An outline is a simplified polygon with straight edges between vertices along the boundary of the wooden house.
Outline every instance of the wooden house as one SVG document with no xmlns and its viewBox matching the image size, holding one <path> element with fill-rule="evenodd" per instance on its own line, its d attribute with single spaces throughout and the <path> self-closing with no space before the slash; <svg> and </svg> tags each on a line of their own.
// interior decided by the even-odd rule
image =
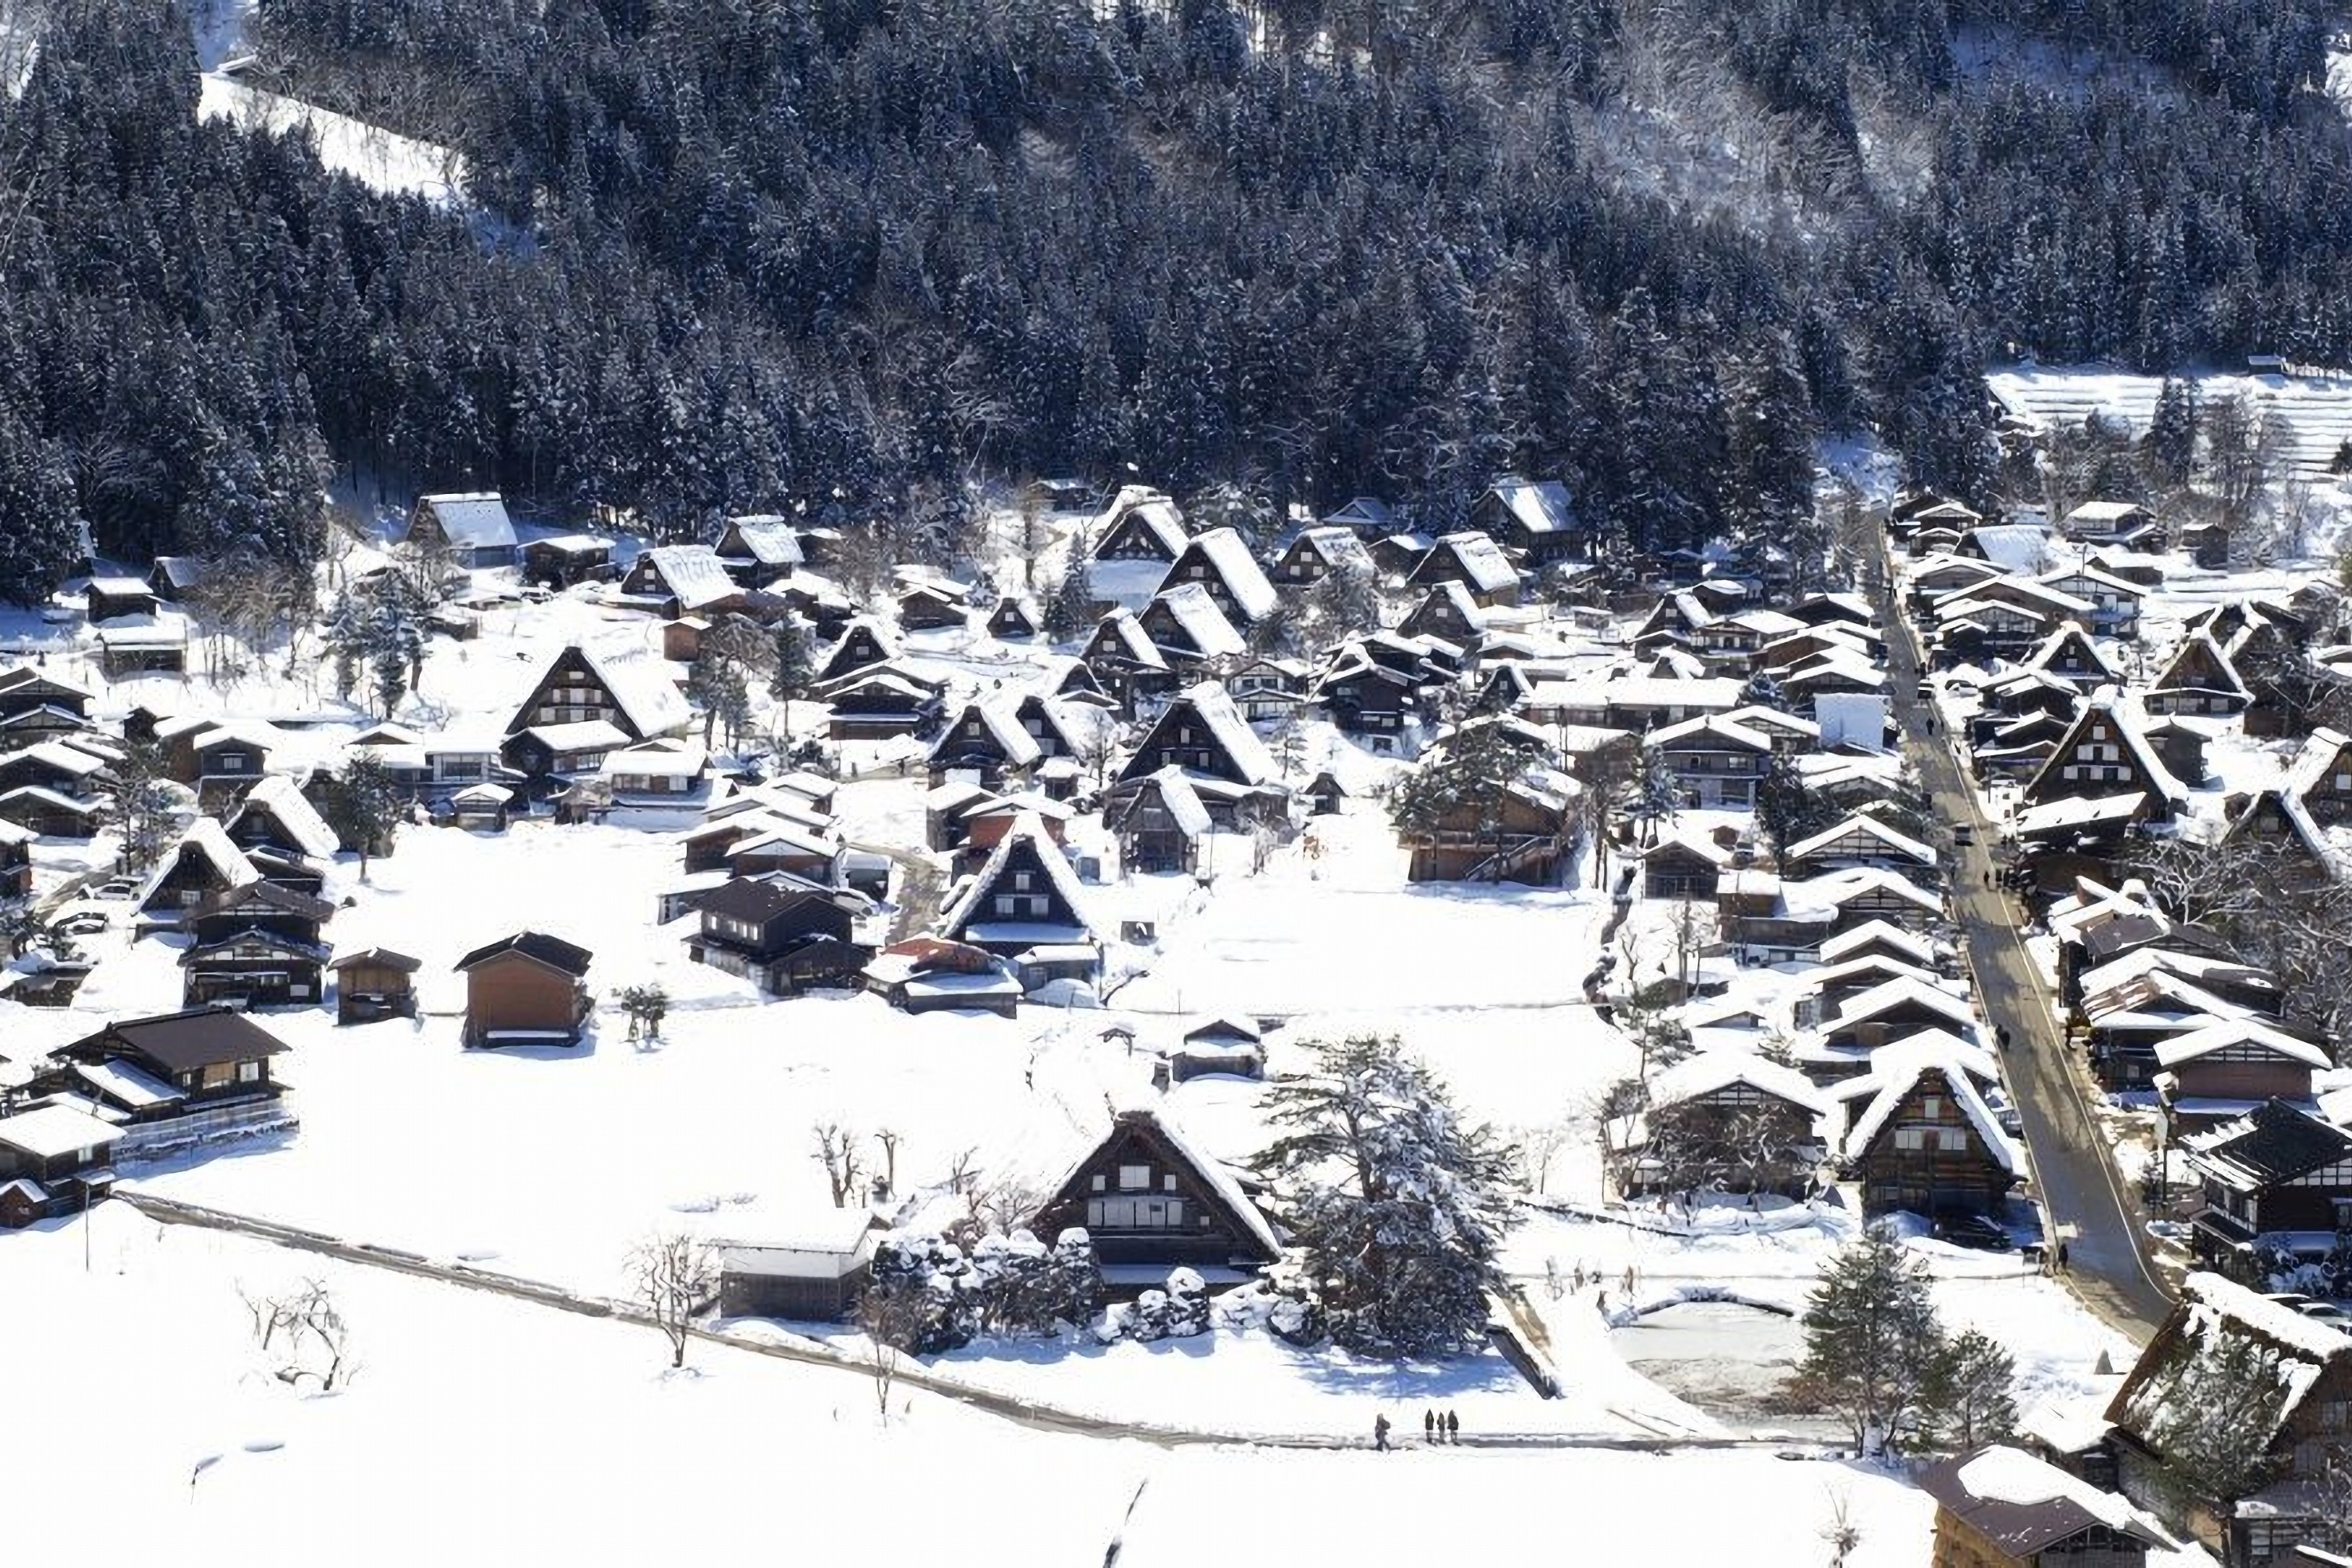
<svg viewBox="0 0 2352 1568">
<path fill-rule="evenodd" d="M 208 896 L 261 879 L 250 861 L 230 840 L 216 819 L 197 818 L 178 843 L 162 856 L 137 894 L 134 906 L 142 919 L 152 923 L 178 923 L 186 911 Z"/>
<path fill-rule="evenodd" d="M 938 715 L 942 693 L 935 682 L 894 661 L 864 668 L 819 689 L 818 694 L 830 707 L 827 733 L 835 740 L 874 740 L 917 733 L 926 729 Z"/>
<path fill-rule="evenodd" d="M 111 1123 L 66 1102 L 37 1105 L 0 1118 L 0 1228 L 20 1228 L 46 1218 L 86 1211 L 90 1204 L 110 1195 L 115 1179 L 112 1165 L 121 1133 Z"/>
<path fill-rule="evenodd" d="M 517 535 L 501 497 L 494 491 L 421 495 L 410 514 L 405 542 L 420 549 L 445 552 L 455 565 L 467 570 L 516 565 L 519 548 Z"/>
<path fill-rule="evenodd" d="M 1873 1077 L 1881 1079 L 1873 1098 L 1849 1127 L 1842 1147 L 1847 1171 L 1861 1185 L 1864 1215 L 1873 1216 L 1906 1211 L 1924 1215 L 1996 1213 L 2020 1175 L 2017 1153 L 1967 1073 L 1923 1059 L 1873 1066 Z"/>
<path fill-rule="evenodd" d="M 671 619 L 689 614 L 711 619 L 742 606 L 746 591 L 731 577 L 713 549 L 706 544 L 674 544 L 650 547 L 639 552 L 618 585 L 622 595 L 657 606 L 661 615 Z"/>
<path fill-rule="evenodd" d="M 1184 583 L 1163 589 L 1146 605 L 1136 620 L 1141 630 L 1158 648 L 1171 668 L 1181 670 L 1242 656 L 1247 647 L 1245 638 L 1213 596 L 1200 583 Z"/>
<path fill-rule="evenodd" d="M 1654 899 L 1696 898 L 1709 900 L 1716 899 L 1723 872 L 1731 860 L 1731 852 L 1707 839 L 1675 835 L 1664 837 L 1640 855 L 1644 897 Z"/>
<path fill-rule="evenodd" d="M 1505 784 L 1495 801 L 1465 800 L 1424 828 L 1401 830 L 1400 839 L 1409 852 L 1408 879 L 1414 882 L 1435 880 L 1511 881 L 1541 886 L 1552 881 L 1576 841 L 1578 830 L 1573 807 L 1576 787 L 1572 779 L 1548 768 L 1532 765 L 1524 775 Z"/>
<path fill-rule="evenodd" d="M 1360 538 L 1378 538 L 1393 532 L 1396 526 L 1395 511 L 1384 500 L 1370 496 L 1357 496 L 1321 518 L 1320 522 L 1325 525 L 1348 529 Z"/>
<path fill-rule="evenodd" d="M 519 798 L 515 791 L 502 785 L 486 783 L 466 786 L 452 793 L 447 798 L 449 825 L 469 832 L 505 833 L 516 810 Z"/>
<path fill-rule="evenodd" d="M 1926 979 L 1899 974 L 1837 1000 L 1833 1014 L 1821 1024 L 1827 1045 L 1873 1050 L 1926 1030 L 1942 1030 L 1965 1040 L 1981 1034 L 1970 1002 Z"/>
<path fill-rule="evenodd" d="M 145 579 L 129 576 L 100 576 L 89 578 L 84 595 L 87 620 L 95 623 L 131 617 L 153 617 L 161 609 L 155 591 Z"/>
<path fill-rule="evenodd" d="M 1407 581 L 1426 558 L 1436 542 L 1433 536 L 1420 531 L 1398 531 L 1374 537 L 1369 542 L 1368 548 L 1382 582 L 1390 584 L 1402 584 Z"/>
<path fill-rule="evenodd" d="M 904 586 L 894 600 L 899 626 L 905 631 L 961 630 L 969 625 L 970 605 L 966 598 L 938 582 L 919 582 Z"/>
<path fill-rule="evenodd" d="M 99 1104 L 121 1131 L 119 1151 L 125 1159 L 213 1137 L 232 1135 L 284 1124 L 283 1086 L 274 1079 L 271 1062 L 289 1049 L 283 1042 L 238 1012 L 209 1006 L 142 1018 L 120 1019 L 51 1053 L 51 1066 L 36 1075 L 31 1087 L 38 1093 L 75 1093 Z"/>
<path fill-rule="evenodd" d="M 1108 1285 L 1158 1283 L 1171 1268 L 1186 1265 L 1224 1282 L 1273 1263 L 1281 1253 L 1275 1229 L 1232 1173 L 1199 1150 L 1164 1110 L 1131 1109 L 1118 1111 L 1107 1134 L 1076 1163 L 1027 1226 L 1035 1234 L 1055 1237 L 1066 1228 L 1084 1227 L 1091 1238 Z M 1133 1270 L 1125 1282 L 1116 1271 Z"/>
<path fill-rule="evenodd" d="M 1800 1072 L 1749 1050 L 1720 1049 L 1702 1052 L 1659 1075 L 1652 1091 L 1632 1184 L 1638 1189 L 1700 1186 L 1801 1197 L 1810 1194 L 1828 1151 L 1816 1128 L 1831 1111 L 1827 1098 Z"/>
<path fill-rule="evenodd" d="M 2026 668 L 2058 677 L 2082 691 L 2088 692 L 2102 687 L 2119 684 L 2123 675 L 2082 628 L 2070 623 L 2051 633 L 2026 658 Z"/>
<path fill-rule="evenodd" d="M 1104 826 L 1118 845 L 1122 870 L 1136 874 L 1192 873 L 1200 868 L 1203 843 L 1213 827 L 1212 815 L 1182 770 L 1172 766 L 1117 785 L 1106 794 L 1103 805 Z"/>
<path fill-rule="evenodd" d="M 1252 626 L 1274 612 L 1276 603 L 1276 590 L 1238 531 L 1223 526 L 1193 536 L 1171 563 L 1157 595 L 1164 598 L 1171 590 L 1189 584 L 1200 587 L 1231 623 L 1239 628 Z"/>
<path fill-rule="evenodd" d="M 2311 820 L 2322 827 L 2333 827 L 2352 824 L 2352 739 L 2332 728 L 2319 728 L 2305 739 L 2289 771 L 2286 785 Z"/>
<path fill-rule="evenodd" d="M 1423 591 L 1444 581 L 1460 582 L 1481 608 L 1518 603 L 1521 584 L 1518 573 L 1492 539 L 1483 532 L 1458 532 L 1435 539 L 1405 576 L 1406 587 Z"/>
<path fill-rule="evenodd" d="M 184 674 L 187 668 L 188 624 L 183 616 L 167 612 L 150 616 L 128 616 L 96 624 L 92 628 L 98 637 L 100 667 L 110 679 L 118 680 L 145 673 Z"/>
<path fill-rule="evenodd" d="M 199 557 L 164 554 L 155 556 L 146 581 L 158 604 L 180 604 L 201 586 L 205 574 L 204 563 Z"/>
<path fill-rule="evenodd" d="M 267 881 L 253 881 L 207 896 L 184 915 L 181 926 L 191 934 L 191 944 L 180 953 L 184 1005 L 192 1006 L 218 1003 L 242 1007 L 311 1005 L 323 998 L 323 969 L 330 954 L 320 931 L 334 911 L 331 903 Z"/>
<path fill-rule="evenodd" d="M 858 897 L 764 879 L 738 878 L 698 899 L 700 929 L 687 941 L 689 959 L 753 981 L 772 994 L 790 994 L 808 984 L 836 980 L 860 972 L 872 954 L 853 943 L 854 910 L 865 902 Z"/>
<path fill-rule="evenodd" d="M 939 936 L 1015 961 L 1039 948 L 1094 949 L 1099 942 L 1085 894 L 1068 860 L 1040 818 L 1024 813 L 1003 833 L 983 866 L 953 891 L 938 919 Z"/>
<path fill-rule="evenodd" d="M 347 1026 L 372 1022 L 393 1016 L 415 1017 L 417 1012 L 414 980 L 422 966 L 419 960 L 389 949 L 373 948 L 336 957 L 329 966 L 335 978 L 338 1026 Z"/>
<path fill-rule="evenodd" d="M 620 731 L 625 743 L 686 732 L 694 718 L 688 704 L 667 673 L 647 660 L 614 658 L 574 644 L 559 652 L 507 725 L 509 736 L 534 728 L 573 725 L 600 721 Z"/>
<path fill-rule="evenodd" d="M 1486 611 L 1478 605 L 1467 584 L 1449 579 L 1434 584 L 1398 626 L 1399 633 L 1404 637 L 1433 636 L 1456 644 L 1466 644 L 1483 634 L 1486 626 Z"/>
<path fill-rule="evenodd" d="M 1171 689 L 1176 679 L 1170 660 L 1133 613 L 1121 608 L 1108 615 L 1098 624 L 1079 654 L 1080 667 L 1086 669 L 1101 690 L 1131 715 L 1138 698 L 1155 695 Z"/>
<path fill-rule="evenodd" d="M 2123 1491 L 2136 1502 L 2167 1514 L 2233 1566 L 2275 1563 L 2316 1529 L 2324 1499 L 2315 1482 L 2346 1444 L 2352 1409 L 2352 1338 L 2336 1326 L 2315 1321 L 2216 1273 L 2192 1272 L 2183 1280 L 2172 1311 L 2126 1377 L 2106 1411 Z M 2211 1447 L 2206 1415 L 2218 1405 L 2228 1411 L 2220 1465 L 2200 1465 L 2205 1474 L 2242 1465 L 2242 1479 L 2228 1494 L 2182 1505 L 2180 1488 L 2167 1472 L 2167 1458 L 2195 1443 Z"/>
<path fill-rule="evenodd" d="M 0 902 L 28 899 L 33 892 L 33 868 L 30 849 L 38 835 L 32 829 L 0 816 Z"/>
<path fill-rule="evenodd" d="M 817 668 L 813 684 L 820 687 L 891 660 L 894 652 L 872 621 L 861 618 L 850 624 Z"/>
<path fill-rule="evenodd" d="M 2252 1110 L 2273 1098 L 2309 1104 L 2314 1091 L 2314 1075 L 2333 1066 L 2326 1048 L 2259 1017 L 2224 1018 L 2162 1038 L 2154 1047 L 2158 1073 L 2154 1080 L 2173 1132 L 2205 1127 Z"/>
<path fill-rule="evenodd" d="M 20 720 L 31 714 L 52 713 L 61 716 L 58 728 L 77 729 L 88 726 L 95 694 L 79 684 L 53 674 L 41 666 L 20 664 L 0 671 L 0 722 Z"/>
<path fill-rule="evenodd" d="M 587 950 L 549 935 L 526 930 L 467 952 L 453 967 L 466 976 L 467 1002 L 462 1039 L 468 1048 L 510 1046 L 571 1046 L 578 1043 L 593 1005 L 584 981 L 593 957 Z"/>
<path fill-rule="evenodd" d="M 2154 1552 L 2158 1563 L 2177 1560 L 2176 1542 L 2157 1522 L 2127 1501 L 2018 1447 L 1989 1445 L 1929 1467 L 1916 1477 L 1915 1484 L 1937 1502 L 1934 1542 L 1929 1561 L 1937 1568 L 2143 1568 Z"/>
<path fill-rule="evenodd" d="M 74 802 L 94 802 L 104 793 L 110 780 L 106 762 L 96 754 L 58 741 L 43 741 L 0 754 L 0 792 L 33 790 Z"/>
<path fill-rule="evenodd" d="M 2186 637 L 2143 697 L 2143 704 L 2150 713 L 2226 716 L 2242 713 L 2251 700 L 2251 694 L 2229 657 L 2209 634 L 2198 633 Z"/>
<path fill-rule="evenodd" d="M 1333 724 L 1345 733 L 1372 736 L 1378 745 L 1388 745 L 1419 707 L 1418 684 L 1411 674 L 1381 664 L 1370 657 L 1360 641 L 1346 644 L 1318 680 L 1314 696 L 1328 712 Z"/>
<path fill-rule="evenodd" d="M 1704 808 L 1750 809 L 1775 748 L 1769 737 L 1726 716 L 1707 715 L 1654 730 L 1650 740 L 1690 805 Z"/>
<path fill-rule="evenodd" d="M 224 829 L 231 841 L 248 853 L 257 848 L 273 850 L 282 856 L 321 862 L 331 861 L 341 847 L 339 839 L 295 780 L 283 774 L 262 779 L 236 805 L 226 819 Z"/>
<path fill-rule="evenodd" d="M 1006 641 L 1029 640 L 1041 636 L 1044 630 L 1043 619 L 1032 604 L 1017 596 L 1008 595 L 1001 597 L 984 623 L 990 635 Z"/>
<path fill-rule="evenodd" d="M 2062 537 L 2088 544 L 2150 550 L 2162 550 L 2164 534 L 2153 513 L 2144 505 L 2129 501 L 2095 500 L 2080 504 L 2058 521 L 2057 531 Z"/>
<path fill-rule="evenodd" d="M 677 809 L 704 793 L 711 773 L 710 755 L 698 742 L 673 737 L 665 737 L 608 752 L 601 770 L 601 777 L 614 805 Z"/>
<path fill-rule="evenodd" d="M 1379 572 L 1360 531 L 1343 525 L 1325 525 L 1303 530 L 1276 557 L 1270 575 L 1276 584 L 1308 588 L 1334 573 L 1355 572 L 1370 583 Z"/>
<path fill-rule="evenodd" d="M 1262 1031 L 1251 1021 L 1221 1016 L 1188 1030 L 1166 1053 L 1155 1079 L 1162 1089 L 1207 1075 L 1264 1079 L 1266 1063 Z"/>
<path fill-rule="evenodd" d="M 918 1014 L 934 1011 L 984 1011 L 1006 1017 L 1013 1016 L 1024 990 L 1008 962 L 971 944 L 932 937 L 919 937 L 890 944 L 874 956 L 859 973 L 864 985 L 898 1010 Z"/>
<path fill-rule="evenodd" d="M 1269 656 L 1255 657 L 1230 672 L 1223 681 L 1245 720 L 1254 724 L 1280 722 L 1297 711 L 1307 700 L 1307 687 L 1312 672 L 1309 667 L 1297 661 Z"/>
<path fill-rule="evenodd" d="M 1167 495 L 1144 486 L 1131 486 L 1122 489 L 1091 527 L 1095 561 L 1153 561 L 1171 564 L 1182 552 L 1189 538 L 1179 509 Z"/>
<path fill-rule="evenodd" d="M 2265 874 L 2281 888 L 2300 891 L 2325 886 L 2337 877 L 2336 859 L 2324 834 L 2291 791 L 2278 786 L 2259 790 L 2238 806 L 2234 799 L 2224 807 L 2236 806 L 2221 841 L 2227 846 L 2259 847 L 2266 852 Z"/>
<path fill-rule="evenodd" d="M 2041 805 L 2063 800 L 2142 795 L 2146 820 L 2168 822 L 2183 794 L 2147 745 L 2139 721 L 2113 700 L 2096 699 L 2085 704 L 2051 755 L 2025 786 L 2022 796 L 2025 805 Z"/>
<path fill-rule="evenodd" d="M 2199 1190 L 2201 1205 L 2192 1221 L 2190 1244 L 2200 1264 L 2244 1278 L 2258 1278 L 2263 1269 L 2256 1254 L 2264 1248 L 2318 1260 L 2333 1248 L 2352 1202 L 2352 1132 L 2324 1119 L 2304 1103 L 2269 1097 L 2241 1115 L 2183 1131 L 2176 1144 Z"/>
<path fill-rule="evenodd" d="M 582 584 L 611 581 L 616 574 L 613 540 L 578 532 L 532 540 L 520 550 L 523 581 L 557 593 Z"/>
<path fill-rule="evenodd" d="M 500 749 L 500 756 L 506 766 L 531 782 L 541 794 L 600 772 L 610 755 L 627 747 L 631 740 L 625 731 L 607 720 L 597 719 L 576 722 L 536 725 L 509 735 Z"/>
<path fill-rule="evenodd" d="M 1468 524 L 1533 567 L 1580 553 L 1583 542 L 1566 488 L 1556 480 L 1538 480 L 1511 475 L 1500 477 L 1472 505 Z"/>
<path fill-rule="evenodd" d="M 1214 682 L 1204 682 L 1189 689 L 1171 700 L 1145 735 L 1118 776 L 1122 783 L 1135 780 L 1171 766 L 1244 786 L 1264 786 L 1275 783 L 1279 772 L 1262 741 L 1244 722 L 1227 693 Z"/>
<path fill-rule="evenodd" d="M 2147 584 L 2094 563 L 2042 574 L 2037 581 L 2060 592 L 2085 601 L 2093 606 L 2088 629 L 2096 635 L 2129 643 L 2138 637 L 2140 607 L 2147 591 Z"/>
<path fill-rule="evenodd" d="M 1874 867 L 1930 880 L 1940 878 L 1940 858 L 1931 847 L 1895 830 L 1876 816 L 1856 812 L 1832 826 L 1786 847 L 1782 855 L 1784 870 L 1793 875 L 1807 876 L 1853 867 Z"/>
<path fill-rule="evenodd" d="M 806 556 L 798 534 L 787 519 L 774 514 L 756 514 L 730 518 L 712 549 L 726 571 L 740 587 L 761 590 L 791 576 L 794 569 L 803 563 Z"/>
<path fill-rule="evenodd" d="M 713 1244 L 718 1258 L 719 1315 L 730 1318 L 771 1318 L 806 1322 L 833 1322 L 850 1317 L 869 1281 L 877 1233 L 873 1213 L 854 1204 L 846 1208 L 813 1208 L 780 1220 L 754 1211 L 755 1237 L 746 1239 L 722 1239 Z"/>
</svg>

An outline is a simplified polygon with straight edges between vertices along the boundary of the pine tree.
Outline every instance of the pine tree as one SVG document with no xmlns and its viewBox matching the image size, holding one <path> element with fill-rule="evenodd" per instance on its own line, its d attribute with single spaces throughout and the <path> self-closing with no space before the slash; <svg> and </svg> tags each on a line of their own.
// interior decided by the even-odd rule
<svg viewBox="0 0 2352 1568">
<path fill-rule="evenodd" d="M 366 880 L 369 863 L 380 845 L 388 839 L 399 820 L 404 802 L 382 762 L 369 748 L 354 748 L 341 770 L 327 781 L 322 815 L 344 848 L 359 856 L 361 879 Z"/>
<path fill-rule="evenodd" d="M 804 697 L 814 673 L 806 629 L 796 617 L 788 616 L 778 623 L 773 631 L 772 658 L 768 692 L 776 706 L 777 731 L 780 743 L 789 749 L 792 734 L 790 704 Z"/>
<path fill-rule="evenodd" d="M 1954 1335 L 1942 1346 L 1931 1367 L 1922 1403 L 1926 1421 L 1946 1447 L 1965 1452 L 1983 1443 L 2005 1440 L 2014 1428 L 2018 1414 L 2013 1395 L 2014 1363 L 2008 1352 L 1988 1336 L 1971 1328 Z"/>
<path fill-rule="evenodd" d="M 1044 610 L 1044 628 L 1051 639 L 1061 642 L 1076 637 L 1093 621 L 1093 595 L 1088 572 L 1091 556 L 1091 540 L 1083 533 L 1072 541 L 1061 581 Z"/>
<path fill-rule="evenodd" d="M 1943 1345 L 1943 1333 L 1930 1297 L 1926 1270 L 1885 1227 L 1875 1227 L 1840 1251 L 1826 1266 L 1801 1318 L 1806 1351 L 1795 1374 L 1795 1393 L 1847 1423 L 1858 1450 L 1870 1454 L 1897 1448 L 1912 1430 Z"/>
<path fill-rule="evenodd" d="M 2141 456 L 2152 479 L 2165 487 L 2176 489 L 2187 484 L 2194 468 L 2199 437 L 2200 418 L 2194 384 L 2167 376 L 2161 384 L 2150 422 L 2140 446 Z"/>
<path fill-rule="evenodd" d="M 1307 1041 L 1309 1070 L 1278 1079 L 1268 1094 L 1268 1120 L 1283 1132 L 1256 1162 L 1276 1190 L 1307 1279 L 1315 1282 L 1334 1341 L 1360 1353 L 1404 1358 L 1464 1350 L 1484 1342 L 1487 1292 L 1501 1281 L 1496 1251 L 1516 1219 L 1505 1186 L 1516 1157 L 1486 1126 L 1465 1124 L 1443 1085 L 1391 1037 L 1360 1036 L 1338 1042 Z"/>
<path fill-rule="evenodd" d="M 1837 808 L 1810 789 L 1791 756 L 1777 752 L 1771 755 L 1757 785 L 1756 819 L 1776 858 L 1784 856 L 1790 845 L 1798 843 L 1838 821 Z"/>
<path fill-rule="evenodd" d="M 1635 753 L 1633 771 L 1622 813 L 1637 826 L 1639 841 L 1644 846 L 1655 845 L 1660 826 L 1674 819 L 1684 805 L 1682 786 L 1662 752 L 1653 744 L 1643 743 Z"/>
</svg>

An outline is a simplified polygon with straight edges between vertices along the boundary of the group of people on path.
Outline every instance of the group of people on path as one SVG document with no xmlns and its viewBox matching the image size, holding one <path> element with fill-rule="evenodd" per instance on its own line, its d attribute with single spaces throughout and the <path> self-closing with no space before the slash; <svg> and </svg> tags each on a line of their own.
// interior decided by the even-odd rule
<svg viewBox="0 0 2352 1568">
<path fill-rule="evenodd" d="M 1442 1413 L 1425 1408 L 1423 1416 L 1424 1442 L 1432 1445 L 1458 1443 L 1459 1421 L 1455 1413 L 1450 1409 Z M 1392 1428 L 1388 1416 L 1384 1413 L 1376 1415 L 1373 1430 L 1376 1450 L 1386 1451 L 1391 1450 L 1390 1434 Z"/>
</svg>

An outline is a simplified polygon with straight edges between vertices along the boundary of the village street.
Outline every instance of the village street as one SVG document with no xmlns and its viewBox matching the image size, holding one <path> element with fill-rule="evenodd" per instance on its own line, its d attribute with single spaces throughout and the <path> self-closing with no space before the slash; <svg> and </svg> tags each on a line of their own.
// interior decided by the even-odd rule
<svg viewBox="0 0 2352 1568">
<path fill-rule="evenodd" d="M 2046 984 L 2030 958 L 2018 922 L 2019 904 L 2000 888 L 1992 849 L 1996 837 L 1950 750 L 1948 735 L 1928 731 L 1932 709 L 1916 696 L 1921 671 L 1911 632 L 1895 603 L 1882 563 L 1870 584 L 1887 637 L 1887 678 L 1907 750 L 1932 803 L 1934 817 L 1948 828 L 1972 827 L 1974 845 L 1954 846 L 1950 899 L 1986 1020 L 2011 1041 L 2002 1061 L 2029 1153 L 2035 1191 L 2044 1209 L 2053 1254 L 2062 1237 L 2068 1250 L 2069 1283 L 2082 1300 L 2110 1324 L 2141 1341 L 2152 1336 L 2170 1308 L 2168 1298 L 2153 1279 L 2140 1246 L 2138 1205 L 2122 1191 L 2111 1149 L 2088 1110 L 2086 1076 L 2066 1047 L 2063 1030 L 2053 1015 Z"/>
</svg>

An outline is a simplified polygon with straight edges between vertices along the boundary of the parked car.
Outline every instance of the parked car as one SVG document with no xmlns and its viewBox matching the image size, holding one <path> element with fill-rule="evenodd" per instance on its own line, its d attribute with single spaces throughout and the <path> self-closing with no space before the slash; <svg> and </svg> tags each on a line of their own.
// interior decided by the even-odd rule
<svg viewBox="0 0 2352 1568">
<path fill-rule="evenodd" d="M 1980 1250 L 2005 1251 L 2014 1248 L 2014 1241 L 2002 1226 L 1983 1215 L 1971 1214 L 1959 1214 L 1938 1218 L 1934 1226 L 1935 1237 L 1952 1245 Z"/>
<path fill-rule="evenodd" d="M 62 916 L 51 921 L 47 928 L 48 934 L 74 936 L 92 934 L 106 930 L 111 922 L 105 910 L 85 910 Z"/>
</svg>

